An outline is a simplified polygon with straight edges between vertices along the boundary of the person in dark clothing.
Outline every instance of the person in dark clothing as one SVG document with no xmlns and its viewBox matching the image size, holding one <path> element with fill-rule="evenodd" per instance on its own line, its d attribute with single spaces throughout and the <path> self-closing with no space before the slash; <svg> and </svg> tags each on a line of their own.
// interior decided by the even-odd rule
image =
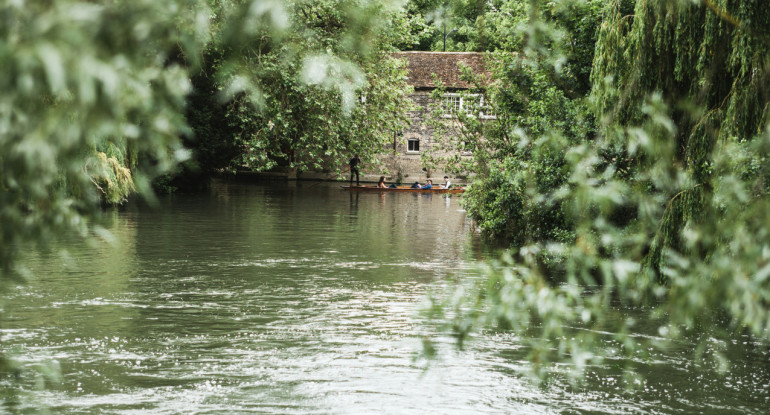
<svg viewBox="0 0 770 415">
<path fill-rule="evenodd" d="M 420 189 L 421 187 L 420 183 L 418 182 L 414 182 L 411 187 L 413 189 Z"/>
<path fill-rule="evenodd" d="M 354 174 L 356 178 L 356 186 L 360 185 L 359 179 L 360 177 L 360 170 L 361 160 L 357 154 L 352 157 L 349 162 L 350 176 L 350 184 L 352 187 L 353 179 Z"/>
</svg>

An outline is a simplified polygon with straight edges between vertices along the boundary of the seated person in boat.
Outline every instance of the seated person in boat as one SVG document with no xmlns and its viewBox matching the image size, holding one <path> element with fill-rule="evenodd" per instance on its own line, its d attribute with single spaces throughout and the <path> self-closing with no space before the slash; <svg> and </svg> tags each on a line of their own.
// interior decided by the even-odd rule
<svg viewBox="0 0 770 415">
<path fill-rule="evenodd" d="M 389 187 L 385 184 L 385 177 L 383 176 L 381 176 L 377 185 L 378 188 L 385 188 Z"/>
<path fill-rule="evenodd" d="M 450 188 L 451 184 L 449 180 L 448 176 L 444 176 L 444 179 L 445 181 L 443 185 L 443 188 L 448 189 Z"/>
<path fill-rule="evenodd" d="M 431 179 L 427 179 L 426 185 L 422 186 L 422 189 L 432 189 L 432 181 Z"/>
<path fill-rule="evenodd" d="M 411 185 L 412 190 L 413 189 L 419 189 L 423 187 L 418 183 L 420 182 L 416 182 Z"/>
</svg>

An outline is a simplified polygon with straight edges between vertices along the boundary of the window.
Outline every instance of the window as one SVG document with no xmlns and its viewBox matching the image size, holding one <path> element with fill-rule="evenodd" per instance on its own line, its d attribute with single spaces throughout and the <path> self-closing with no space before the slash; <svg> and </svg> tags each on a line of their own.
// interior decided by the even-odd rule
<svg viewBox="0 0 770 415">
<path fill-rule="evenodd" d="M 480 118 L 485 119 L 496 119 L 496 113 L 495 109 L 490 106 L 485 101 L 483 96 L 481 96 L 479 106 L 479 114 Z"/>
<path fill-rule="evenodd" d="M 459 112 L 462 108 L 462 97 L 458 94 L 444 94 L 444 110 L 449 114 L 453 114 Z"/>
<path fill-rule="evenodd" d="M 459 149 L 460 149 L 462 155 L 472 155 L 473 153 L 472 149 L 466 141 L 460 141 L 459 145 Z"/>
<path fill-rule="evenodd" d="M 407 142 L 407 152 L 419 152 L 420 150 L 420 143 L 419 139 L 408 139 Z"/>
<path fill-rule="evenodd" d="M 443 108 L 446 112 L 445 117 L 451 118 L 455 117 L 460 111 L 464 111 L 468 115 L 473 117 L 476 113 L 481 118 L 489 119 L 491 118 L 495 118 L 494 112 L 485 104 L 483 95 L 479 94 L 469 94 L 447 93 L 443 95 Z"/>
</svg>

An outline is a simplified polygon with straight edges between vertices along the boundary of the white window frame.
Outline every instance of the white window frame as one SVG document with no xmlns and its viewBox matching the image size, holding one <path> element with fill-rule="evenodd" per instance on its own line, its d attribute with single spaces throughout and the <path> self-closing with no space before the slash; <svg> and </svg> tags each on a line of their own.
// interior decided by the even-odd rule
<svg viewBox="0 0 770 415">
<path fill-rule="evenodd" d="M 482 94 L 443 93 L 441 106 L 445 111 L 444 118 L 455 118 L 457 112 L 464 111 L 470 116 L 474 115 L 465 110 L 466 103 L 464 102 L 469 98 L 479 99 L 479 110 L 478 117 L 484 119 L 496 119 L 496 113 L 489 114 L 484 111 L 487 107 Z"/>
<path fill-rule="evenodd" d="M 455 93 L 445 93 L 442 97 L 442 107 L 445 112 L 445 117 L 455 117 L 455 113 L 463 110 L 463 102 L 464 98 L 461 94 Z"/>
<path fill-rule="evenodd" d="M 483 94 L 480 99 L 480 104 L 479 109 L 480 107 L 479 117 L 483 119 L 496 119 L 496 113 L 493 108 L 486 103 Z"/>
<path fill-rule="evenodd" d="M 463 149 L 459 152 L 464 156 L 468 156 L 473 155 L 473 152 L 466 149 Z M 461 144 L 464 148 L 465 144 L 465 141 L 461 141 L 460 145 Z"/>
<path fill-rule="evenodd" d="M 407 154 L 416 154 L 420 153 L 420 139 L 418 138 L 408 138 L 407 141 Z M 416 143 L 416 145 L 417 149 L 415 150 L 410 148 L 411 146 L 412 148 L 411 143 Z"/>
</svg>

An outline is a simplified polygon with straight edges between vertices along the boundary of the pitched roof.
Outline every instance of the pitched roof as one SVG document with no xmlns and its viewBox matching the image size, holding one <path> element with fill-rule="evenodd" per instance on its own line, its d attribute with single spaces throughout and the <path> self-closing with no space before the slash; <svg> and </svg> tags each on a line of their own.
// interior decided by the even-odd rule
<svg viewBox="0 0 770 415">
<path fill-rule="evenodd" d="M 433 74 L 436 74 L 446 87 L 464 89 L 472 86 L 465 81 L 460 79 L 461 72 L 458 63 L 462 63 L 472 69 L 474 73 L 485 73 L 484 54 L 476 52 L 433 52 L 411 51 L 409 52 L 395 52 L 390 55 L 396 58 L 407 60 L 408 81 L 415 89 L 430 88 L 435 88 Z"/>
</svg>

